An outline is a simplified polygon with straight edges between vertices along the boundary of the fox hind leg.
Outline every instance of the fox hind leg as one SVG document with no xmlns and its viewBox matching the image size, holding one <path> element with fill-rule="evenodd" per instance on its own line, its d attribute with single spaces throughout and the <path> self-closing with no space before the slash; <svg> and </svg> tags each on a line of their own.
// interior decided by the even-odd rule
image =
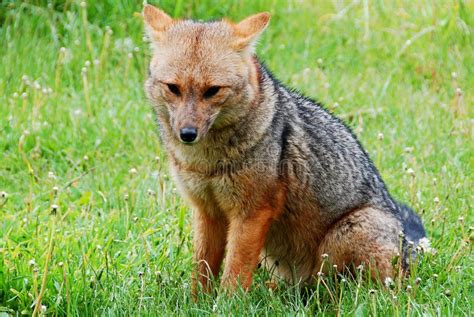
<svg viewBox="0 0 474 317">
<path fill-rule="evenodd" d="M 402 228 L 400 221 L 389 213 L 372 207 L 365 207 L 352 212 L 341 219 L 333 226 L 323 239 L 319 247 L 319 261 L 318 269 L 323 265 L 322 260 L 322 255 L 327 253 L 329 265 L 337 265 L 337 270 L 341 271 L 352 265 L 357 266 L 361 264 L 370 270 L 372 279 L 379 278 L 382 282 L 387 278 L 393 278 L 392 258 L 399 253 L 400 246 L 399 233 Z M 326 263 L 323 267 L 323 272 L 327 272 L 328 266 Z"/>
</svg>

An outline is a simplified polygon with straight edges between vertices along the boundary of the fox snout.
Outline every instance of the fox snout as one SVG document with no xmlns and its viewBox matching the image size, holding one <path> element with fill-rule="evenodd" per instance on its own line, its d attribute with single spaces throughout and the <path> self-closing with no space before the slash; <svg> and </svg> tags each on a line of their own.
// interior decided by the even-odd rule
<svg viewBox="0 0 474 317">
<path fill-rule="evenodd" d="M 210 107 L 206 107 L 202 104 L 192 103 L 187 103 L 168 108 L 169 110 L 170 122 L 175 138 L 179 140 L 182 143 L 188 145 L 192 145 L 197 143 L 206 137 L 214 122 L 214 119 L 219 113 L 218 109 Z"/>
</svg>

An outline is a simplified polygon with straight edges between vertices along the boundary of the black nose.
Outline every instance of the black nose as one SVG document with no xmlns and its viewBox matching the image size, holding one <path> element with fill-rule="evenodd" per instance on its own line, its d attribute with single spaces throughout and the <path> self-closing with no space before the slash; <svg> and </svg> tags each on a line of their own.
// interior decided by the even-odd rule
<svg viewBox="0 0 474 317">
<path fill-rule="evenodd" d="M 193 127 L 185 127 L 180 130 L 180 138 L 183 142 L 188 143 L 190 143 L 194 141 L 197 137 L 197 129 Z"/>
</svg>

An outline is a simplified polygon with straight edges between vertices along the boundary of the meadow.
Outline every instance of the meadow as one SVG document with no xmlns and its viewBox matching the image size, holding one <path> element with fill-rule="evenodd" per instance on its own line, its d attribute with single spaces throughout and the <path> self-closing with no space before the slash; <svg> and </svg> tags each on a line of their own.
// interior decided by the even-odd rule
<svg viewBox="0 0 474 317">
<path fill-rule="evenodd" d="M 196 303 L 190 295 L 192 236 L 189 208 L 181 198 L 168 174 L 166 154 L 159 140 L 151 107 L 144 96 L 143 85 L 147 72 L 150 49 L 143 32 L 142 1 L 7 1 L 0 1 L 0 316 L 39 315 L 273 315 L 470 316 L 474 310 L 473 208 L 474 134 L 474 2 L 458 0 L 408 1 L 331 0 L 191 1 L 174 0 L 150 1 L 175 17 L 238 20 L 262 10 L 272 12 L 272 19 L 257 48 L 258 54 L 281 81 L 320 101 L 350 125 L 379 169 L 393 196 L 411 205 L 420 214 L 436 252 L 422 254 L 408 277 L 388 287 L 364 278 L 364 272 L 342 278 L 330 275 L 319 278 L 314 287 L 303 289 L 280 282 L 275 285 L 268 283 L 268 273 L 259 269 L 249 293 L 201 295 Z"/>
</svg>

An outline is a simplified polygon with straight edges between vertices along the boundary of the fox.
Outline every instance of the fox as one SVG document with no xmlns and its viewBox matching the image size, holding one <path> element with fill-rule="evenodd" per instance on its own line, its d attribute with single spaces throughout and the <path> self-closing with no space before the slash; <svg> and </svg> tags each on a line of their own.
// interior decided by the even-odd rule
<svg viewBox="0 0 474 317">
<path fill-rule="evenodd" d="M 148 4 L 143 9 L 144 26 L 152 49 L 148 76 L 145 81 L 145 91 L 155 113 L 160 137 L 166 151 L 170 170 L 179 192 L 192 208 L 193 258 L 195 265 L 193 276 L 193 290 L 211 291 L 221 273 L 220 286 L 229 291 L 241 287 L 247 291 L 251 288 L 253 275 L 259 264 L 267 268 L 275 278 L 291 283 L 311 284 L 318 276 L 333 267 L 342 273 L 362 265 L 370 269 L 370 277 L 376 281 L 395 277 L 393 258 L 402 260 L 404 272 L 411 255 L 410 248 L 428 241 L 421 219 L 412 209 L 392 198 L 378 171 L 351 129 L 322 105 L 279 82 L 256 54 L 256 43 L 269 24 L 271 14 L 264 12 L 252 15 L 236 23 L 226 19 L 206 22 L 174 19 L 162 10 Z"/>
</svg>

